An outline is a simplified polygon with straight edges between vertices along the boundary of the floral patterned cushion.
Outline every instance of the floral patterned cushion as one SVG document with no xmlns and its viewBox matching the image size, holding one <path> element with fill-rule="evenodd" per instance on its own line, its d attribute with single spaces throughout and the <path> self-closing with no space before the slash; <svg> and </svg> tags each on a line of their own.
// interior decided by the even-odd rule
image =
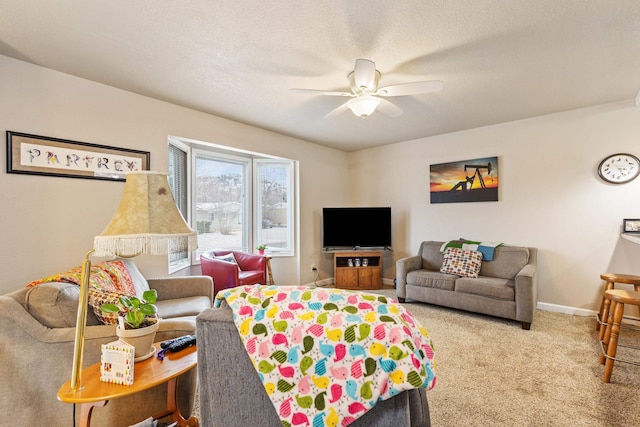
<svg viewBox="0 0 640 427">
<path fill-rule="evenodd" d="M 127 268 L 122 261 L 108 261 L 92 265 L 91 268 L 89 288 L 103 290 L 107 292 L 122 292 L 133 295 L 137 293 L 132 279 Z M 30 287 L 43 283 L 52 282 L 66 282 L 80 285 L 82 278 L 82 267 L 77 267 L 65 272 L 52 275 L 33 282 L 26 286 Z"/>
<path fill-rule="evenodd" d="M 97 318 L 102 324 L 111 325 L 109 324 L 118 325 L 118 316 L 124 316 L 126 313 L 122 311 L 118 313 L 104 313 L 100 308 L 101 305 L 107 303 L 114 304 L 120 306 L 119 297 L 124 295 L 128 296 L 130 295 L 118 292 L 107 292 L 93 288 L 90 288 L 88 294 L 88 302 Z"/>
<path fill-rule="evenodd" d="M 105 303 L 111 303 L 119 305 L 119 296 L 124 295 L 132 296 L 136 294 L 136 288 L 127 267 L 123 261 L 116 260 L 98 263 L 91 266 L 91 270 L 89 283 L 88 302 L 99 321 L 104 324 L 117 324 L 118 313 L 104 313 L 100 310 L 100 306 Z M 77 267 L 66 272 L 55 274 L 30 283 L 27 287 L 33 287 L 43 283 L 54 282 L 65 282 L 80 285 L 82 280 L 82 267 Z"/>
<path fill-rule="evenodd" d="M 443 262 L 440 271 L 447 274 L 453 274 L 459 276 L 466 277 L 477 278 L 481 268 L 482 258 L 482 252 L 465 250 L 457 248 L 449 247 L 444 251 Z"/>
</svg>

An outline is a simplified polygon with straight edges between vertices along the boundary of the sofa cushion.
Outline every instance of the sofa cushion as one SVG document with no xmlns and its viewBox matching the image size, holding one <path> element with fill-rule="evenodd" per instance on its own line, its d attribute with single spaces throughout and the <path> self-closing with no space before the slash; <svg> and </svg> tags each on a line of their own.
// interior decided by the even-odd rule
<svg viewBox="0 0 640 427">
<path fill-rule="evenodd" d="M 455 282 L 458 276 L 449 274 L 445 274 L 438 271 L 424 270 L 415 270 L 407 273 L 407 285 L 414 286 L 428 287 L 452 291 L 455 289 Z"/>
<path fill-rule="evenodd" d="M 188 316 L 195 316 L 204 310 L 211 307 L 211 300 L 206 296 L 191 296 L 193 297 L 188 297 L 158 301 L 154 304 L 158 307 L 158 316 L 165 319 Z"/>
<path fill-rule="evenodd" d="M 31 287 L 25 298 L 25 304 L 31 315 L 45 325 L 52 328 L 74 327 L 76 323 L 79 294 L 79 287 L 82 277 L 82 267 L 77 267 L 68 271 L 52 275 L 33 282 L 26 286 Z M 89 304 L 92 308 L 87 314 L 87 325 L 112 324 L 117 323 L 117 314 L 103 314 L 98 307 L 105 302 L 116 302 L 120 292 L 127 295 L 140 294 L 149 288 L 148 283 L 131 259 L 118 259 L 113 261 L 109 261 L 93 264 L 91 268 L 89 298 Z"/>
<path fill-rule="evenodd" d="M 447 247 L 453 247 L 481 252 L 484 261 L 492 261 L 495 249 L 495 248 L 503 245 L 503 243 L 495 242 L 486 242 L 474 241 L 460 238 L 462 239 L 446 242 L 441 246 L 441 251 L 444 252 Z"/>
<path fill-rule="evenodd" d="M 455 291 L 458 293 L 464 293 L 485 296 L 490 298 L 511 301 L 515 301 L 515 296 L 514 281 L 506 279 L 481 276 L 477 278 L 466 278 L 462 277 L 457 280 L 455 284 Z"/>
<path fill-rule="evenodd" d="M 119 292 L 108 292 L 92 288 L 90 288 L 88 292 L 88 304 L 92 309 L 94 314 L 100 323 L 108 325 L 117 325 L 119 316 L 125 317 L 126 313 L 123 309 L 117 313 L 105 313 L 99 308 L 103 304 L 113 304 L 122 307 L 119 298 L 122 296 L 130 296 L 132 295 Z"/>
<path fill-rule="evenodd" d="M 529 261 L 529 251 L 528 247 L 509 246 L 496 247 L 493 260 L 489 262 L 483 262 L 480 272 L 480 276 L 494 277 L 506 279 L 513 279 L 517 274 Z"/>
<path fill-rule="evenodd" d="M 144 292 L 150 289 L 149 285 L 146 279 L 142 274 L 132 259 L 126 258 L 120 258 L 116 261 L 120 261 L 126 268 L 129 274 L 132 283 L 134 287 L 136 296 L 141 298 Z"/>
<path fill-rule="evenodd" d="M 440 269 L 442 273 L 458 275 L 458 276 L 476 278 L 480 270 L 482 263 L 482 254 L 477 251 L 471 251 L 453 247 L 450 247 L 445 250 L 442 265 Z"/>
<path fill-rule="evenodd" d="M 422 243 L 420 252 L 422 259 L 422 268 L 428 270 L 439 270 L 442 264 L 443 258 L 443 254 L 440 250 L 441 246 L 443 242 L 426 241 Z"/>
<path fill-rule="evenodd" d="M 45 282 L 29 289 L 25 297 L 25 307 L 33 317 L 46 326 L 50 328 L 56 328 L 75 327 L 76 323 L 79 295 L 79 287 L 75 284 L 60 282 Z M 87 312 L 87 325 L 91 326 L 100 324 L 96 317 L 92 312 Z"/>
</svg>

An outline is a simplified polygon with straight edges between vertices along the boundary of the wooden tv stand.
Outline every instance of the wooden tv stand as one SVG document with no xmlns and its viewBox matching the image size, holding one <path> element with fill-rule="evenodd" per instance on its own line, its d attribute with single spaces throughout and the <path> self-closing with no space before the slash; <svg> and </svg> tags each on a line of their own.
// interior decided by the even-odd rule
<svg viewBox="0 0 640 427">
<path fill-rule="evenodd" d="M 334 253 L 334 278 L 336 288 L 344 289 L 363 290 L 367 290 L 380 289 L 382 284 L 382 251 L 361 251 L 355 250 L 353 251 L 342 251 Z M 360 266 L 356 266 L 356 259 L 360 259 Z M 367 266 L 362 265 L 365 258 L 367 261 Z M 353 263 L 349 267 L 349 259 Z"/>
</svg>

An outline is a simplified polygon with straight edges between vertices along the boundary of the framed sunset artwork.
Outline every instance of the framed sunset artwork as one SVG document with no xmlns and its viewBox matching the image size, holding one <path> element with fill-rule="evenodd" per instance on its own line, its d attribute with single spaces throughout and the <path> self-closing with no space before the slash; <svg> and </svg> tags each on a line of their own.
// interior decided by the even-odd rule
<svg viewBox="0 0 640 427">
<path fill-rule="evenodd" d="M 432 204 L 439 203 L 473 202 L 498 201 L 498 190 L 499 186 L 498 171 L 498 156 L 430 165 L 430 199 Z"/>
</svg>

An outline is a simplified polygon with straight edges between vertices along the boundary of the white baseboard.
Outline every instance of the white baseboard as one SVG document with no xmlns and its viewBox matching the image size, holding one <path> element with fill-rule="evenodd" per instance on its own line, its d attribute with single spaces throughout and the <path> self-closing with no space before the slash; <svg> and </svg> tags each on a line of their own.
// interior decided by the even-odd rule
<svg viewBox="0 0 640 427">
<path fill-rule="evenodd" d="M 544 311 L 555 312 L 585 317 L 595 317 L 597 312 L 595 310 L 581 309 L 573 307 L 557 305 L 553 304 L 545 303 L 538 303 L 537 308 Z M 640 326 L 640 318 L 634 316 L 626 315 L 625 313 L 625 318 L 627 322 Z"/>
<path fill-rule="evenodd" d="M 596 311 L 592 310 L 576 308 L 576 307 L 565 306 L 547 303 L 543 303 L 539 302 L 536 308 L 544 311 L 555 312 L 586 317 L 595 316 Z"/>
</svg>

